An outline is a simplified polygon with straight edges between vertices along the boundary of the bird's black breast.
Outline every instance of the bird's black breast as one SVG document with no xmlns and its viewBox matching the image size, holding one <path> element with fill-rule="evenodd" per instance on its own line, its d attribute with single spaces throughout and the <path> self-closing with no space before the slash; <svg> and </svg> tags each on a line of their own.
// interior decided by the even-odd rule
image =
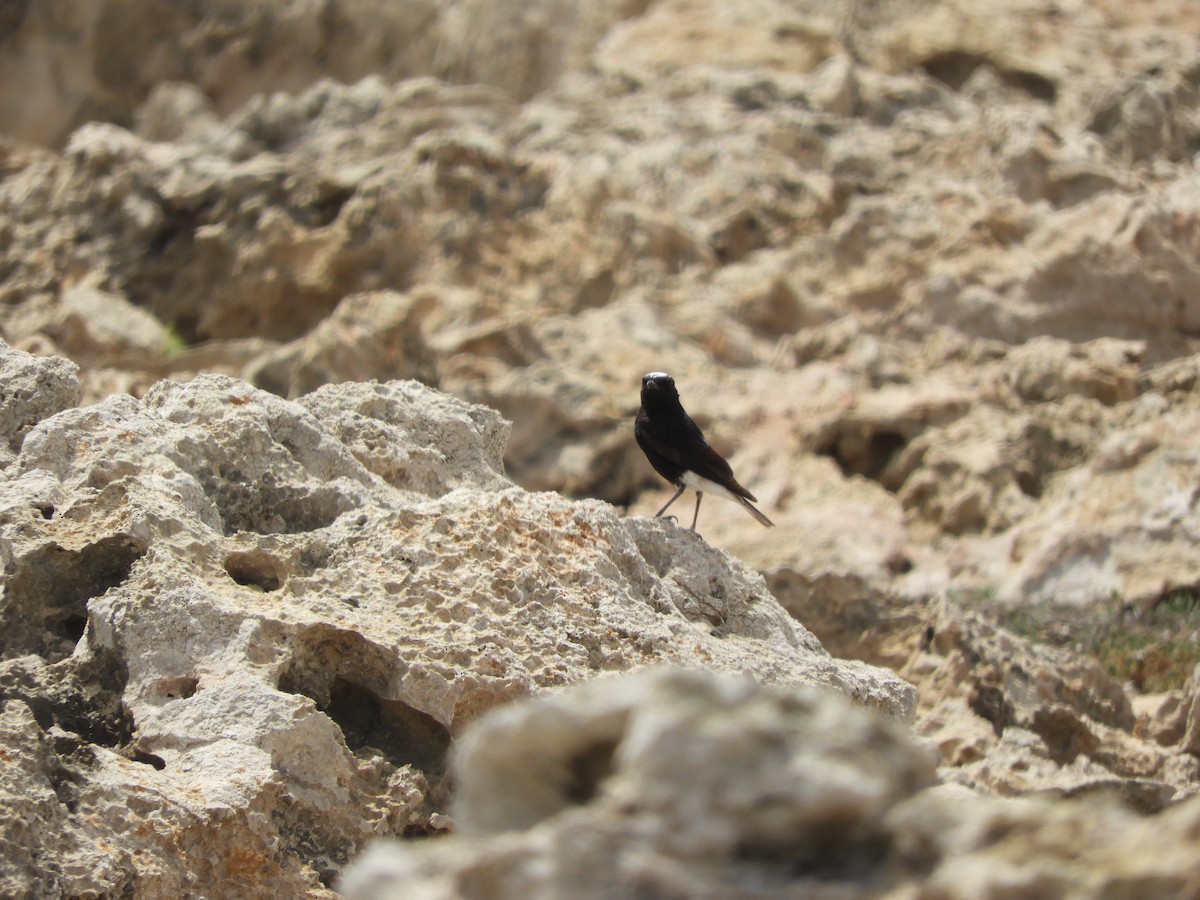
<svg viewBox="0 0 1200 900">
<path fill-rule="evenodd" d="M 668 481 L 679 486 L 683 475 L 686 470 L 663 427 L 654 423 L 644 409 L 640 409 L 635 420 L 635 438 L 654 469 Z"/>
<path fill-rule="evenodd" d="M 727 461 L 710 446 L 699 428 L 681 407 L 676 411 L 648 411 L 643 406 L 635 420 L 635 433 L 636 439 L 657 472 L 677 487 L 681 486 L 684 473 L 691 472 L 724 487 L 736 495 L 753 499 L 753 495 L 737 482 Z"/>
</svg>

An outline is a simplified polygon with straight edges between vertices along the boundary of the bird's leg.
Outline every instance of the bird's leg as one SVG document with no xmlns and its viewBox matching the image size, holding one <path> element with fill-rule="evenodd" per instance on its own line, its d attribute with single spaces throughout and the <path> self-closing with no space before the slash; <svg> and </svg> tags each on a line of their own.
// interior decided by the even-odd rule
<svg viewBox="0 0 1200 900">
<path fill-rule="evenodd" d="M 680 486 L 678 490 L 656 514 L 655 517 L 661 517 L 666 510 L 683 492 L 686 488 L 686 486 Z"/>
<path fill-rule="evenodd" d="M 691 530 L 695 531 L 698 518 L 698 512 L 700 507 L 700 503 L 704 492 L 697 491 L 696 503 L 693 521 L 691 528 Z"/>
</svg>

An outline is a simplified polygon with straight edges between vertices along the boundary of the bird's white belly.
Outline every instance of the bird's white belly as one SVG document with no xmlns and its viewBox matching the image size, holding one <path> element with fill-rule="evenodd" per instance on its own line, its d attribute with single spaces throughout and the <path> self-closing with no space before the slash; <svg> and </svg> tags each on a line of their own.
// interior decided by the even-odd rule
<svg viewBox="0 0 1200 900">
<path fill-rule="evenodd" d="M 680 480 L 683 485 L 703 494 L 720 496 L 740 505 L 743 500 L 724 487 L 691 471 L 687 471 L 682 476 Z"/>
</svg>

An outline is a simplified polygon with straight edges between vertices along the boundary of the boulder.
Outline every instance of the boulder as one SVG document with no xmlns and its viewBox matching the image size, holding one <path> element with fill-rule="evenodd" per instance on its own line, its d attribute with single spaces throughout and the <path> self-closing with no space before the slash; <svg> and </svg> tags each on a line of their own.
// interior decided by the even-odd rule
<svg viewBox="0 0 1200 900">
<path fill-rule="evenodd" d="M 1130 890 L 1142 896 L 1186 891 L 1200 872 L 1192 846 L 1200 804 L 1196 799 L 1143 819 L 1112 798 L 1003 800 L 949 785 L 933 786 L 928 752 L 910 737 L 827 691 L 782 691 L 707 673 L 660 670 L 597 681 L 491 713 L 464 735 L 453 764 L 462 791 L 454 808 L 459 836 L 436 841 L 375 844 L 349 868 L 337 888 L 350 900 L 459 897 L 474 891 L 492 897 L 567 896 L 589 898 L 644 895 L 707 898 L 935 898 L 1071 892 L 1080 897 L 1099 898 Z"/>
<path fill-rule="evenodd" d="M 465 725 L 499 704 L 598 676 L 657 664 L 749 674 L 765 684 L 830 686 L 901 721 L 913 714 L 916 691 L 887 670 L 835 659 L 772 598 L 761 576 L 696 535 L 662 521 L 623 517 L 607 504 L 525 492 L 506 479 L 502 459 L 509 426 L 498 414 L 412 382 L 328 385 L 293 403 L 226 376 L 208 375 L 186 383 L 160 382 L 141 401 L 125 395 L 50 415 L 64 397 L 37 405 L 10 394 L 9 414 L 29 429 L 5 475 L 6 506 L 0 522 L 6 565 L 0 612 L 0 700 L 5 700 L 2 752 L 20 761 L 2 785 L 27 799 L 0 820 L 0 841 L 23 844 L 49 834 L 50 870 L 30 856 L 6 874 L 5 892 L 129 891 L 141 896 L 244 892 L 250 883 L 283 894 L 320 893 L 369 837 L 444 828 L 447 754 Z M 32 363 L 11 349 L 3 358 L 10 367 Z M 68 372 L 65 362 L 39 363 L 50 372 Z"/>
</svg>

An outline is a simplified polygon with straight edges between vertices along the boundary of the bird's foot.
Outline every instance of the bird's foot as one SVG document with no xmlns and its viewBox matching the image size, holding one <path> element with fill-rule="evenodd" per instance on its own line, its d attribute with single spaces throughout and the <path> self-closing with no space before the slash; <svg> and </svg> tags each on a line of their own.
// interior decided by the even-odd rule
<svg viewBox="0 0 1200 900">
<path fill-rule="evenodd" d="M 678 524 L 678 519 L 673 515 L 660 515 L 655 517 L 665 520 L 668 520 L 674 524 Z"/>
</svg>

